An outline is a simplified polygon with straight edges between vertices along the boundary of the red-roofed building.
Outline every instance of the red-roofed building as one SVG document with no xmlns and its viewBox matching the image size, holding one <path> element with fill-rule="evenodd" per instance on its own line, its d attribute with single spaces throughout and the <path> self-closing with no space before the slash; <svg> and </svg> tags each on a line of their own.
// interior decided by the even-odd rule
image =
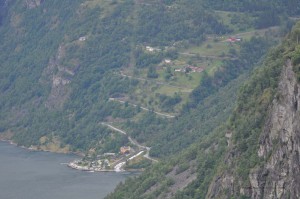
<svg viewBox="0 0 300 199">
<path fill-rule="evenodd" d="M 238 42 L 239 42 L 243 39 L 235 37 L 234 37 L 230 37 L 225 41 L 233 43 Z"/>
</svg>

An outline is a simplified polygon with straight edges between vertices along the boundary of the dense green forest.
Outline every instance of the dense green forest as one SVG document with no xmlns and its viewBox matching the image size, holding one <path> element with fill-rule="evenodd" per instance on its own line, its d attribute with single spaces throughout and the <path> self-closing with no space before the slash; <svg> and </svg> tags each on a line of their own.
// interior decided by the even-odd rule
<svg viewBox="0 0 300 199">
<path fill-rule="evenodd" d="M 214 182 L 214 176 L 224 171 L 233 169 L 230 165 L 226 165 L 229 159 L 234 159 L 234 173 L 238 177 L 238 181 L 245 183 L 237 186 L 249 186 L 248 178 L 251 169 L 258 165 L 264 164 L 264 160 L 258 156 L 257 152 L 259 147 L 259 137 L 263 129 L 274 98 L 279 97 L 277 93 L 278 84 L 281 72 L 286 60 L 293 56 L 294 62 L 298 63 L 295 55 L 299 56 L 299 52 L 294 50 L 298 47 L 297 40 L 299 33 L 299 22 L 281 45 L 272 50 L 258 68 L 254 70 L 249 80 L 240 88 L 234 110 L 228 120 L 209 134 L 204 136 L 196 143 L 191 145 L 186 150 L 171 157 L 162 162 L 155 165 L 140 176 L 133 179 L 128 179 L 125 183 L 118 186 L 115 192 L 106 198 L 156 198 L 161 197 L 180 198 L 204 198 L 208 197 L 210 183 Z M 179 186 L 178 177 L 184 173 L 188 173 L 187 178 L 191 176 L 196 176 L 193 182 L 181 190 L 174 190 L 173 187 Z M 224 190 L 224 193 L 214 193 L 223 198 L 252 198 L 235 189 L 234 195 L 228 195 L 229 191 Z M 221 92 L 231 93 L 226 87 L 219 90 L 217 95 L 226 96 Z M 232 89 L 235 87 L 229 84 L 237 84 L 238 79 L 228 84 L 228 88 Z M 230 138 L 225 135 L 232 135 L 232 144 L 227 144 Z"/>
<path fill-rule="evenodd" d="M 44 1 L 32 8 L 26 3 L 19 1 L 7 1 L 1 4 L 2 26 L 0 30 L 1 38 L 1 52 L 11 52 L 1 54 L 1 116 L 1 132 L 14 132 L 13 139 L 22 146 L 40 145 L 40 138 L 46 136 L 59 137 L 61 146 L 70 145 L 73 150 L 87 151 L 100 140 L 110 139 L 110 130 L 98 124 L 110 117 L 127 120 L 136 116 L 140 111 L 130 106 L 125 107 L 120 104 L 108 101 L 109 97 L 131 94 L 140 83 L 137 79 L 121 78 L 114 71 L 124 67 L 149 68 L 147 77 L 152 78 L 157 78 L 157 73 L 154 65 L 159 63 L 166 57 L 176 59 L 180 48 L 171 48 L 160 53 L 153 54 L 145 53 L 142 47 L 144 43 L 162 48 L 178 42 L 186 48 L 190 45 L 201 44 L 205 39 L 207 34 L 215 34 L 219 35 L 231 33 L 233 29 L 223 22 L 213 10 L 205 8 L 205 4 L 201 1 L 168 1 L 159 3 L 155 2 L 138 3 L 131 1 L 122 2 L 116 1 L 109 4 L 95 2 L 90 4 L 81 0 L 60 2 Z M 183 114 L 166 126 L 166 121 L 154 115 L 143 114 L 141 120 L 127 121 L 123 127 L 132 131 L 132 136 L 153 146 L 152 155 L 160 156 L 166 152 L 158 150 L 162 146 L 170 148 L 162 138 L 171 133 L 174 140 L 181 137 L 184 144 L 178 145 L 178 149 L 167 152 L 166 154 L 180 150 L 193 142 L 193 137 L 181 136 L 172 130 L 173 123 L 182 123 L 180 118 L 189 117 L 190 109 L 198 106 L 204 99 L 241 74 L 250 70 L 259 60 L 266 50 L 272 43 L 272 39 L 256 37 L 241 44 L 237 59 L 224 61 L 221 67 L 217 69 L 213 76 L 204 74 L 200 83 L 191 94 L 189 102 L 183 106 Z M 184 102 L 180 95 L 170 98 L 162 93 L 158 93 L 160 108 L 164 110 L 172 110 L 176 104 Z M 118 139 L 114 151 L 125 142 Z M 110 151 L 111 147 L 103 149 L 99 145 L 99 150 Z M 205 132 L 211 131 L 213 127 L 209 127 Z M 153 137 L 153 131 L 158 135 Z M 183 126 L 181 131 L 187 130 Z"/>
<path fill-rule="evenodd" d="M 172 52 L 177 49 L 168 50 L 155 59 L 151 58 L 148 62 L 146 57 L 137 54 L 135 47 L 145 43 L 157 46 L 164 46 L 181 41 L 201 43 L 205 38 L 205 34 L 223 34 L 231 32 L 230 28 L 223 24 L 212 11 L 206 11 L 200 1 L 188 2 L 184 1 L 159 3 L 155 3 L 151 6 L 133 3 L 135 1 L 118 2 L 107 4 L 88 4 L 81 0 L 58 2 L 44 1 L 38 6 L 31 8 L 29 4 L 19 1 L 8 1 L 2 7 L 7 11 L 7 17 L 2 18 L 1 37 L 1 52 L 12 52 L 1 54 L 1 130 L 14 132 L 14 140 L 24 146 L 38 145 L 41 137 L 49 135 L 60 137 L 61 145 L 70 145 L 75 149 L 86 150 L 93 146 L 93 140 L 105 139 L 109 132 L 98 123 L 110 116 L 128 119 L 136 114 L 135 109 L 106 101 L 109 97 L 131 93 L 139 82 L 132 79 L 121 78 L 112 71 L 115 69 L 129 66 L 133 64 L 137 67 L 148 67 L 158 63 L 165 57 L 172 57 Z M 162 107 L 176 105 L 179 101 L 172 102 L 170 97 L 169 101 L 162 100 Z M 150 72 L 149 78 L 155 77 L 155 72 Z M 86 41 L 80 41 L 81 37 L 85 37 Z M 189 18 L 193 20 L 191 25 Z"/>
<path fill-rule="evenodd" d="M 300 3 L 296 0 L 288 0 L 284 1 L 278 0 L 271 1 L 263 0 L 255 1 L 251 0 L 239 1 L 234 1 L 228 0 L 230 1 L 218 0 L 212 0 L 210 1 L 206 1 L 206 5 L 211 8 L 214 8 L 220 10 L 234 11 L 245 12 L 249 12 L 253 13 L 262 12 L 266 13 L 271 12 L 284 13 L 290 15 L 295 15 L 300 14 L 299 10 L 300 6 Z"/>
</svg>

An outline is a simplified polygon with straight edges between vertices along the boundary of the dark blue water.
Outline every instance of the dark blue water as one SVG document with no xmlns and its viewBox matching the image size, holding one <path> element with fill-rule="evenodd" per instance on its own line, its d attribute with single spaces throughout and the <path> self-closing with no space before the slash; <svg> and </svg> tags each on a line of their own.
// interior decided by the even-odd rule
<svg viewBox="0 0 300 199">
<path fill-rule="evenodd" d="M 61 163 L 66 163 L 77 158 L 76 156 L 59 154 L 44 152 L 38 152 L 30 151 L 13 146 L 3 142 L 0 142 L 0 199 L 99 199 L 103 198 L 115 188 L 118 183 L 125 180 L 128 175 L 119 173 L 92 173 L 74 170 Z"/>
</svg>

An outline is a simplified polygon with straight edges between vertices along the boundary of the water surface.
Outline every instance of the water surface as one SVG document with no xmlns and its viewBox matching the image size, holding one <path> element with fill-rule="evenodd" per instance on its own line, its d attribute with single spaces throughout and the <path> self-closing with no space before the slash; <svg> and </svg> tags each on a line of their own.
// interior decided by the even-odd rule
<svg viewBox="0 0 300 199">
<path fill-rule="evenodd" d="M 128 174 L 114 173 L 92 173 L 74 170 L 67 167 L 64 163 L 66 163 L 77 158 L 75 155 L 68 155 L 43 152 L 30 151 L 13 146 L 3 142 L 0 142 L 0 199 L 82 199 L 99 199 L 103 198 L 115 188 L 118 183 L 125 180 Z"/>
</svg>

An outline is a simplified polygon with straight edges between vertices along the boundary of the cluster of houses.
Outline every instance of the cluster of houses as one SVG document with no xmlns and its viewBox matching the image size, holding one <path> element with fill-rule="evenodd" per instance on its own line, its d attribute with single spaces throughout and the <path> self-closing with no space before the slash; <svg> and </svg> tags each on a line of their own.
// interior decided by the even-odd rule
<svg viewBox="0 0 300 199">
<path fill-rule="evenodd" d="M 151 52 L 161 51 L 161 49 L 152 47 L 150 46 L 146 46 L 146 51 Z"/>
<path fill-rule="evenodd" d="M 166 64 L 171 64 L 173 62 L 169 59 L 165 59 L 164 62 Z"/>
<path fill-rule="evenodd" d="M 230 37 L 225 41 L 232 43 L 241 42 L 242 40 L 242 38 L 238 37 Z"/>
<path fill-rule="evenodd" d="M 81 37 L 77 40 L 81 41 L 85 41 L 87 38 L 84 36 Z"/>
<path fill-rule="evenodd" d="M 68 166 L 74 169 L 85 171 L 93 171 L 91 172 L 98 171 L 119 171 L 122 166 L 123 166 L 123 162 L 117 165 L 113 168 L 112 169 L 111 161 L 113 165 L 117 161 L 117 157 L 115 153 L 106 153 L 102 155 L 98 155 L 96 159 L 92 160 L 93 159 L 87 160 L 75 160 L 69 163 L 68 162 Z M 120 154 L 123 155 L 129 155 L 132 151 L 131 147 L 129 146 L 124 146 L 120 147 Z M 145 151 L 141 151 L 141 152 L 129 158 L 129 160 L 133 159 Z"/>
<path fill-rule="evenodd" d="M 122 155 L 126 154 L 130 154 L 131 148 L 130 146 L 124 146 L 120 148 L 120 152 Z"/>
<path fill-rule="evenodd" d="M 108 159 L 103 159 L 105 160 L 86 161 L 80 160 L 75 160 L 69 163 L 68 164 L 67 166 L 74 169 L 84 171 L 111 171 L 110 167 L 111 167 L 110 163 Z"/>
<path fill-rule="evenodd" d="M 199 67 L 188 65 L 182 68 L 175 69 L 175 72 L 181 72 L 185 73 L 190 72 L 196 72 L 201 73 L 204 69 L 203 67 Z"/>
</svg>

